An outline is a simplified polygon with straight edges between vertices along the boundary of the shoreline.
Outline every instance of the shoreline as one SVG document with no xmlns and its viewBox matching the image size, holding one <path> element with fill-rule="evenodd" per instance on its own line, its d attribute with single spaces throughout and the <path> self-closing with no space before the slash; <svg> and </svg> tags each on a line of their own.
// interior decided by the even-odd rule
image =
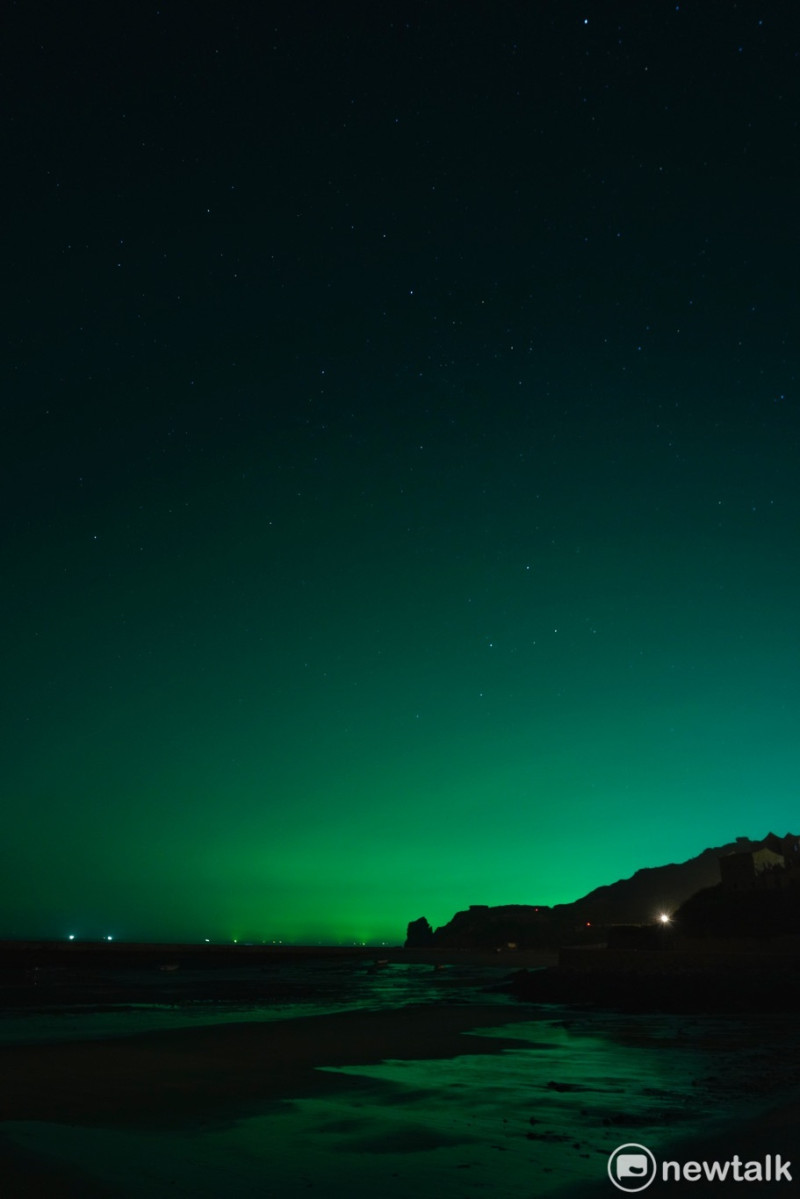
<svg viewBox="0 0 800 1199">
<path fill-rule="evenodd" d="M 495 1055 L 519 1042 L 513 1039 L 513 1024 L 531 1020 L 529 1009 L 488 1004 L 465 1007 L 426 1006 L 296 1017 L 271 1023 L 238 1023 L 141 1033 L 100 1040 L 14 1045 L 0 1049 L 0 1171 L 3 1199 L 112 1199 L 116 1196 L 151 1194 L 149 1188 L 119 1188 L 104 1178 L 91 1155 L 77 1163 L 52 1149 L 53 1130 L 61 1127 L 61 1137 L 89 1133 L 102 1136 L 197 1138 L 197 1143 L 256 1118 L 285 1117 L 299 1101 L 345 1099 L 357 1105 L 369 1102 L 377 1084 L 368 1079 L 334 1072 L 339 1066 L 379 1065 L 388 1059 L 403 1061 L 439 1060 L 464 1055 Z M 466 1036 L 479 1027 L 496 1028 L 509 1025 L 509 1036 Z M 282 1199 L 292 1199 L 291 1191 L 274 1191 Z"/>
<path fill-rule="evenodd" d="M 326 1076 L 319 1068 L 375 1064 L 390 1059 L 421 1060 L 496 1053 L 515 1042 L 512 1030 L 508 1037 L 463 1036 L 481 1027 L 498 1027 L 532 1020 L 531 1008 L 477 1003 L 469 1006 L 424 1006 L 294 1017 L 280 1021 L 231 1023 L 137 1033 L 113 1039 L 9 1045 L 0 1050 L 0 1070 L 4 1083 L 0 1100 L 0 1121 L 25 1120 L 133 1127 L 182 1127 L 197 1119 L 232 1119 L 286 1099 L 310 1097 L 342 1085 L 341 1078 Z"/>
<path fill-rule="evenodd" d="M 294 1017 L 275 1022 L 218 1024 L 80 1041 L 14 1045 L 0 1051 L 0 1170 L 6 1199 L 86 1199 L 193 1194 L 200 1160 L 237 1172 L 232 1196 L 270 1193 L 289 1199 L 323 1183 L 321 1168 L 333 1162 L 340 1171 L 325 1193 L 362 1199 L 368 1175 L 389 1199 L 413 1189 L 420 1199 L 457 1199 L 477 1193 L 465 1183 L 493 1178 L 509 1196 L 608 1193 L 602 1145 L 648 1139 L 636 1097 L 605 1100 L 609 1085 L 604 1075 L 579 1061 L 573 1073 L 559 1074 L 551 1039 L 533 1029 L 515 1036 L 515 1024 L 554 1025 L 563 1045 L 575 1020 L 521 1004 L 513 1006 L 490 1003 L 469 1005 L 431 1004 Z M 751 1145 L 786 1153 L 780 1138 L 797 1125 L 797 1090 L 764 1095 L 758 1110 L 746 1115 L 720 1107 L 720 1122 L 709 1124 L 699 1093 L 697 1115 L 656 1148 L 660 1157 L 747 1153 Z M 590 1012 L 577 1017 L 589 1039 L 647 1048 L 653 1029 L 601 1022 L 593 1033 Z M 484 1086 L 495 1087 L 504 1080 L 514 1101 L 501 1100 L 488 1135 L 475 1107 Z M 132 1185 L 114 1184 L 121 1160 L 141 1160 L 155 1173 L 156 1185 L 137 1174 Z M 421 1111 L 437 1112 L 443 1126 L 412 1119 L 421 1095 L 434 1096 Z M 603 1129 L 596 1103 L 612 1102 L 612 1127 Z M 455 1078 L 483 1080 L 478 1089 L 451 1090 Z M 229 1193 L 201 1176 L 200 1196 Z M 582 1104 L 594 1112 L 588 1125 L 570 1124 Z M 569 1172 L 579 1166 L 592 1175 L 581 1183 Z M 562 1136 L 564 1118 L 574 1134 Z M 655 1097 L 647 1105 L 669 1102 Z M 679 1024 L 668 1035 L 680 1036 Z"/>
</svg>

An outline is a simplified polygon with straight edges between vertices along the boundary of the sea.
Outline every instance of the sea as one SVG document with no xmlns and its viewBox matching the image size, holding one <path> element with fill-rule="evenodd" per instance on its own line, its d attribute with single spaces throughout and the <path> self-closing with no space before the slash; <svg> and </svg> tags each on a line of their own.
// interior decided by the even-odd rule
<svg viewBox="0 0 800 1199">
<path fill-rule="evenodd" d="M 736 1154 L 738 1133 L 752 1150 L 755 1126 L 759 1150 L 792 1158 L 797 1127 L 764 1115 L 773 1110 L 787 1111 L 800 1100 L 797 1020 L 792 1014 L 718 1016 L 614 1013 L 559 1005 L 519 1005 L 510 992 L 508 968 L 306 958 L 253 969 L 104 971 L 86 1002 L 62 1003 L 43 977 L 39 995 L 22 1010 L 10 1004 L 0 1010 L 0 1046 L 103 1039 L 178 1028 L 423 1006 L 435 1017 L 436 1007 L 495 1004 L 524 1014 L 520 1022 L 476 1027 L 475 1034 L 505 1041 L 497 1054 L 470 1054 L 470 1033 L 459 1057 L 324 1068 L 341 1079 L 341 1090 L 270 1105 L 259 1114 L 187 1131 L 129 1130 L 15 1120 L 0 1121 L 0 1141 L 45 1155 L 50 1161 L 88 1172 L 113 1195 L 134 1199 L 325 1196 L 329 1199 L 511 1199 L 613 1195 L 643 1191 L 637 1172 L 682 1151 Z M 660 1187 L 657 1180 L 650 1193 L 726 1194 L 725 1183 L 700 1181 Z M 792 1193 L 789 1186 L 741 1182 L 730 1193 Z M 616 1176 L 622 1160 L 632 1175 Z"/>
</svg>

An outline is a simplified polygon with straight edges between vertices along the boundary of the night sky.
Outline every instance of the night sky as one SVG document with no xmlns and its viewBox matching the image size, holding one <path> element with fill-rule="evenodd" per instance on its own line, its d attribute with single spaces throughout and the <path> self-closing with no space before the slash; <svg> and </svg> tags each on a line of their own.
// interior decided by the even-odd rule
<svg viewBox="0 0 800 1199">
<path fill-rule="evenodd" d="M 736 837 L 798 831 L 800 599 L 800 187 L 800 20 L 793 4 L 701 0 L 375 3 L 32 3 L 4 11 L 2 468 L 2 836 L 0 840 L 0 934 L 164 939 L 402 940 L 408 920 L 425 914 L 435 926 L 469 903 L 561 903 L 643 867 L 682 860 Z"/>
</svg>

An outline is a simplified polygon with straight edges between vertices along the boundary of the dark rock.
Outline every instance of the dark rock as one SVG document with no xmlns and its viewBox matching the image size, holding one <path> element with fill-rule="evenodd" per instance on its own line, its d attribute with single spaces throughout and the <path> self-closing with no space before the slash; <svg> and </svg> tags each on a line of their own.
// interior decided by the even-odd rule
<svg viewBox="0 0 800 1199">
<path fill-rule="evenodd" d="M 407 938 L 405 944 L 405 948 L 421 948 L 430 947 L 433 943 L 433 931 L 427 919 L 421 916 L 420 918 L 409 923 L 407 927 Z"/>
</svg>

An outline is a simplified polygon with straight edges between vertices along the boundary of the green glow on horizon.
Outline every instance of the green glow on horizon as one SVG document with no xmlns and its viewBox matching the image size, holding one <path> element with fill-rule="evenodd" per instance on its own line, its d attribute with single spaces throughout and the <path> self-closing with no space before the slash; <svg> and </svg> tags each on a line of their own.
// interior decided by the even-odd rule
<svg viewBox="0 0 800 1199">
<path fill-rule="evenodd" d="M 6 158 L 17 204 L 6 272 L 16 288 L 4 325 L 13 352 L 0 361 L 8 463 L 3 528 L 1 934 L 124 940 L 401 942 L 412 918 L 440 925 L 471 903 L 562 904 L 644 867 L 682 860 L 735 837 L 797 832 L 800 765 L 800 527 L 796 224 L 790 181 L 797 131 L 779 14 L 747 33 L 758 53 L 732 53 L 741 36 L 693 14 L 644 10 L 635 39 L 602 21 L 577 27 L 567 5 L 477 6 L 454 40 L 448 22 L 415 16 L 406 38 L 371 4 L 354 23 L 284 8 L 270 72 L 224 8 L 193 20 L 193 52 L 214 64 L 214 79 L 161 51 L 131 5 L 129 78 L 95 29 L 65 23 Z M 31 146 L 47 146 L 47 183 L 31 172 Z M 178 90 L 181 116 L 166 121 L 162 99 Z M 126 113 L 124 135 L 109 137 L 108 112 Z"/>
</svg>

